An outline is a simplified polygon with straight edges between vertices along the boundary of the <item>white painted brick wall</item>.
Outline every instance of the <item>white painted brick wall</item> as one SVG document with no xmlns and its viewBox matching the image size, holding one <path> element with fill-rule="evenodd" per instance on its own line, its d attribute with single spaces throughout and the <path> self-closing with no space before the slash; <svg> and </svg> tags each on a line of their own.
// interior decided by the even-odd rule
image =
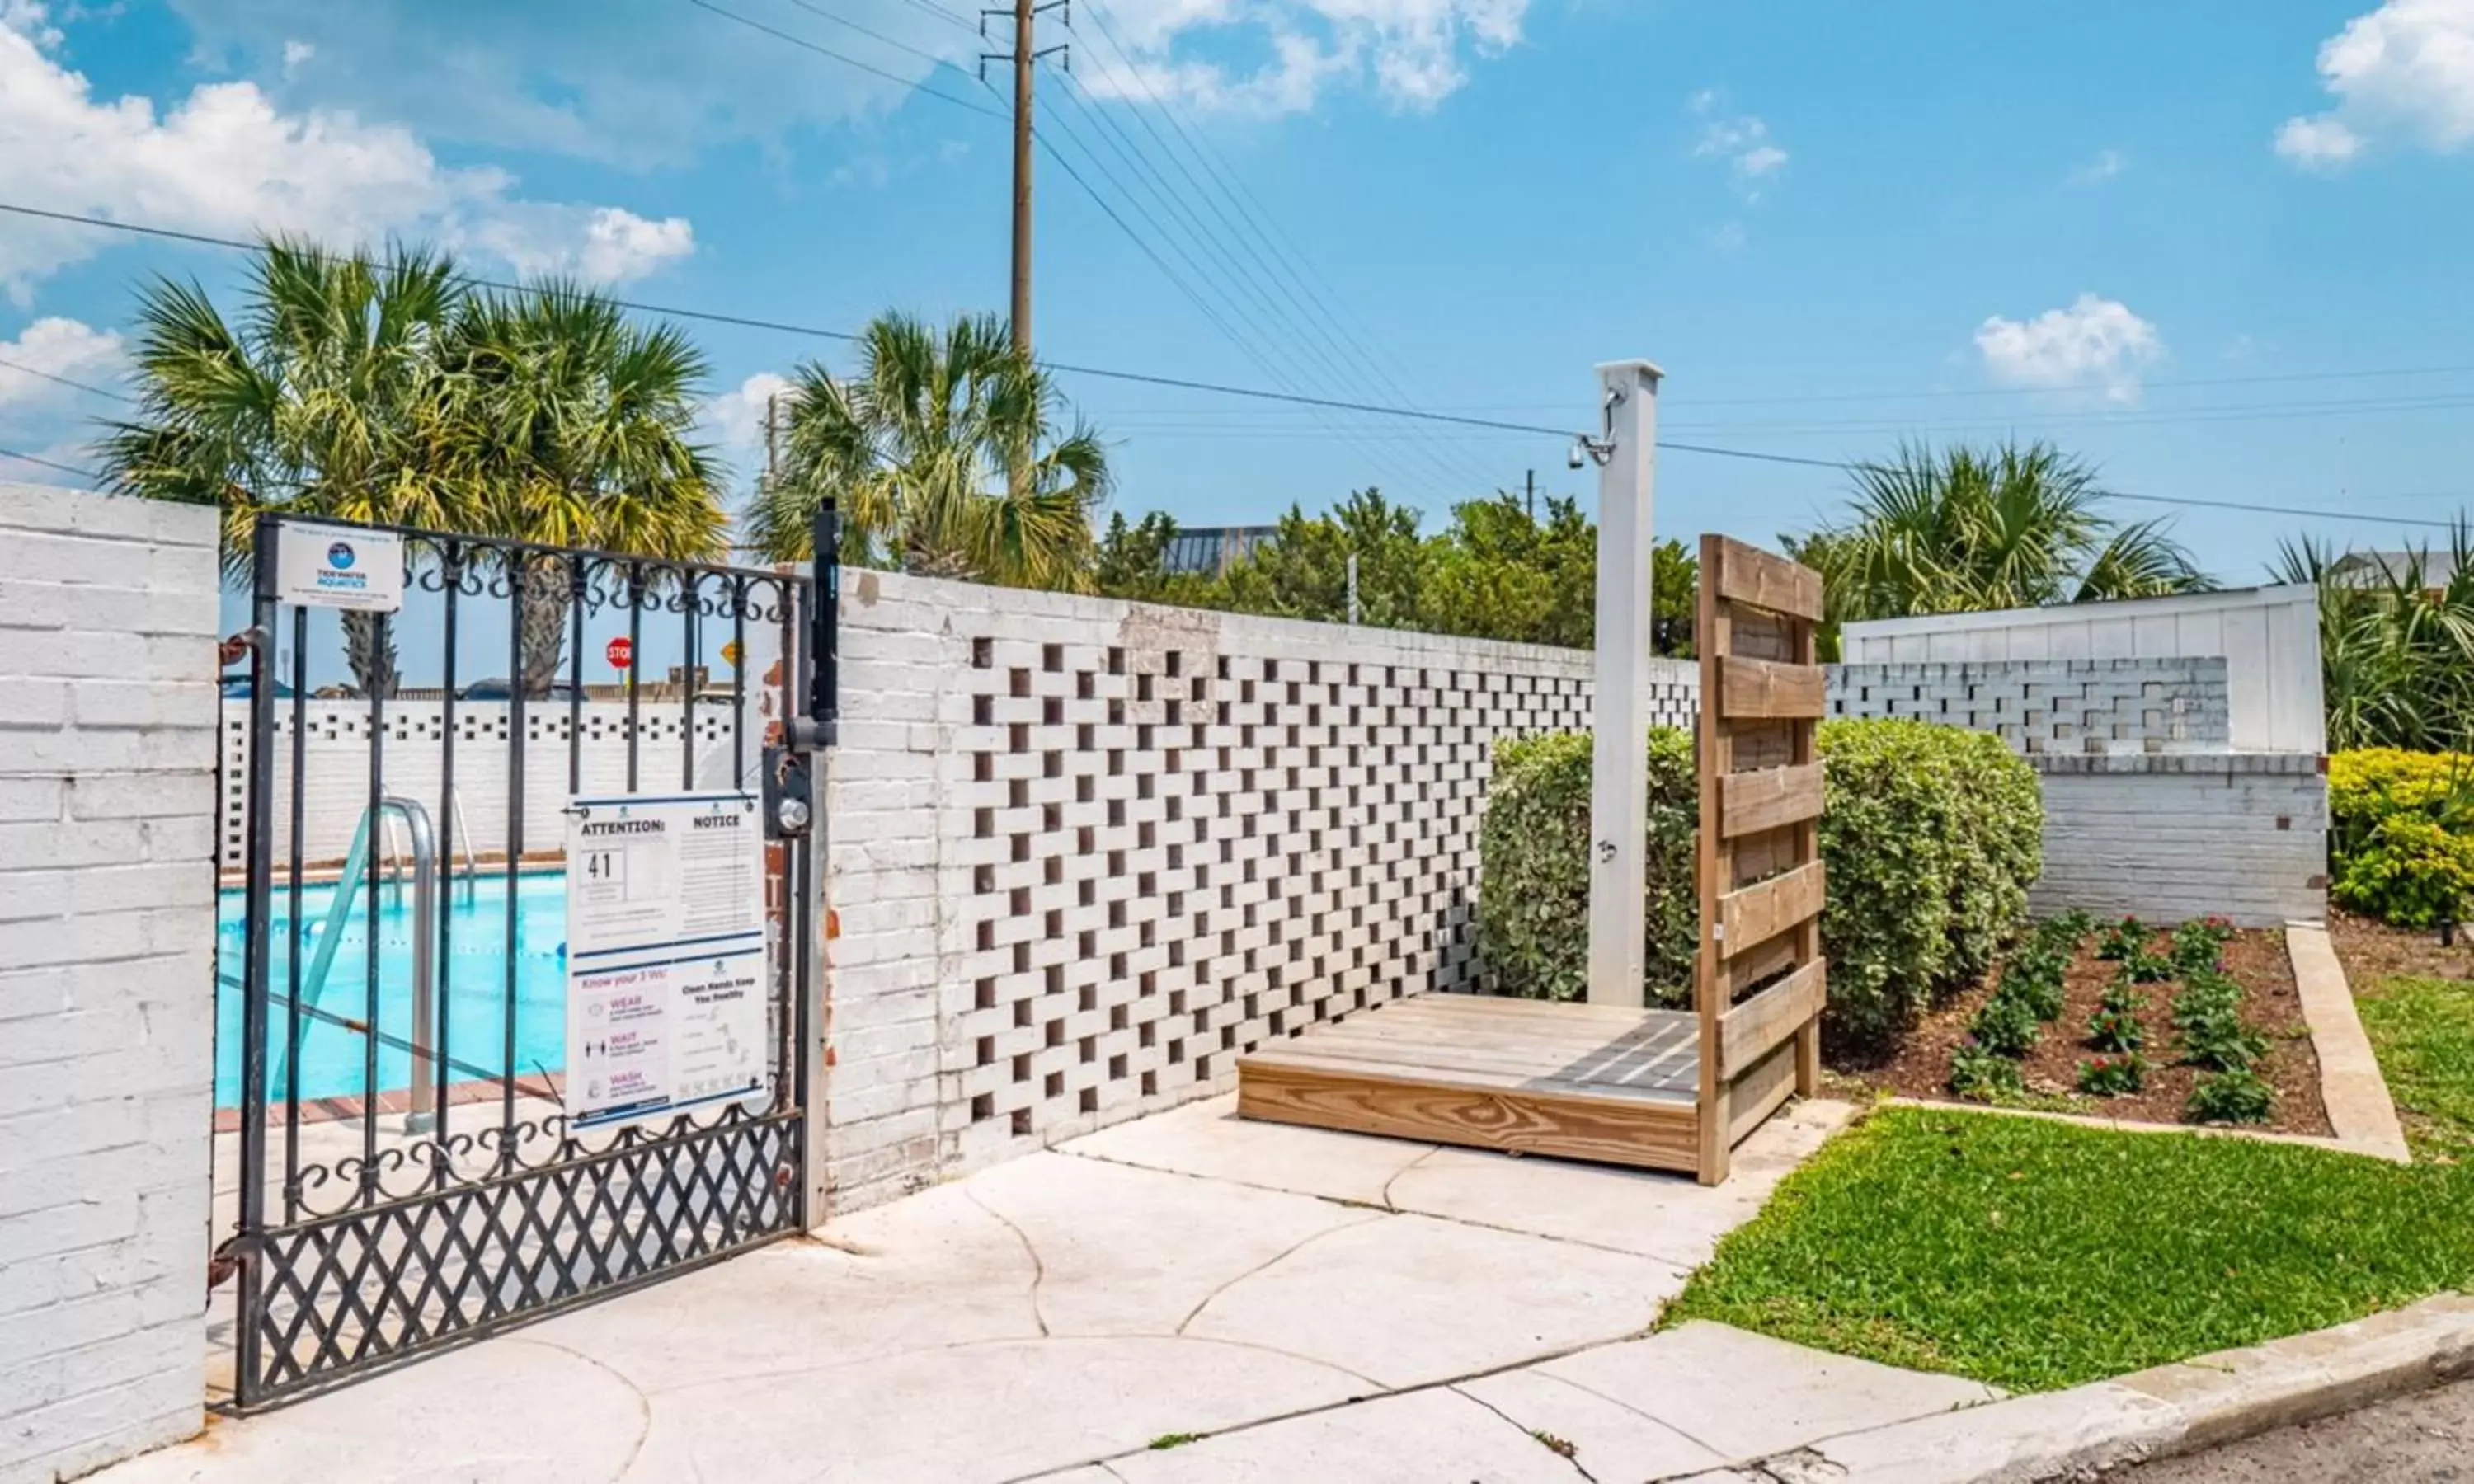
<svg viewBox="0 0 2474 1484">
<path fill-rule="evenodd" d="M 192 1434 L 201 1426 L 213 996 L 217 569 L 214 510 L 0 484 L 0 1484 L 46 1484 Z"/>
<path fill-rule="evenodd" d="M 1368 1002 L 1471 982 L 1479 814 L 1493 741 L 1509 733 L 1587 728 L 1590 666 L 1587 654 L 1404 633 L 1279 621 L 858 573 L 843 584 L 842 745 L 829 759 L 827 895 L 839 927 L 830 954 L 829 1179 L 836 1209 L 851 1209 L 1055 1139 L 1228 1088 L 1244 1050 Z M 1660 721 L 1690 724 L 1694 666 L 1659 663 Z"/>
<path fill-rule="evenodd" d="M 2081 906 L 2101 914 L 2130 913 L 2163 923 L 2220 913 L 2248 927 L 2325 918 L 2327 791 L 2315 755 L 2251 754 L 2036 758 L 2047 816 L 2044 874 L 2031 893 L 2031 907 L 2043 913 Z"/>
</svg>

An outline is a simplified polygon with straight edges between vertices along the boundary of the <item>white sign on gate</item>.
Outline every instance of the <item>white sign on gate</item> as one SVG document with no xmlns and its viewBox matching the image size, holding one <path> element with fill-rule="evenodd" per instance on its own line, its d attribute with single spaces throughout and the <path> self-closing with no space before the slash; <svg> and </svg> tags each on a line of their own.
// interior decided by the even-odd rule
<svg viewBox="0 0 2474 1484">
<path fill-rule="evenodd" d="M 279 529 L 277 562 L 278 597 L 284 603 L 368 612 L 394 612 L 401 608 L 404 564 L 402 539 L 399 533 L 311 523 L 286 523 Z"/>
<path fill-rule="evenodd" d="M 563 1101 L 571 1129 L 609 1127 L 659 1118 L 686 1109 L 738 1102 L 760 1106 L 770 1102 L 766 1035 L 768 976 L 763 833 L 757 797 L 729 792 L 575 798 L 568 810 L 566 1071 Z"/>
</svg>

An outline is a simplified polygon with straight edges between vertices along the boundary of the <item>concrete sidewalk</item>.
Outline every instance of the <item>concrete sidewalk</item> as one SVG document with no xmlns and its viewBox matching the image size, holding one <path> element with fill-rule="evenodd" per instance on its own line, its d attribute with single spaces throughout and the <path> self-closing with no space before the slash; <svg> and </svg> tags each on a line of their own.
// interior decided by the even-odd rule
<svg viewBox="0 0 2474 1484">
<path fill-rule="evenodd" d="M 217 1423 L 203 1440 L 106 1472 L 108 1484 L 198 1481 L 453 1480 L 595 1484 L 1061 1480 L 1073 1484 L 1158 1484 L 1187 1480 L 1628 1481 L 1707 1475 L 1827 1438 L 1995 1399 L 1983 1386 L 1828 1355 L 1709 1324 L 1642 1336 L 1691 1269 L 1851 1113 L 1830 1102 L 1793 1108 L 1747 1143 L 1723 1189 L 1669 1178 L 1240 1121 L 1225 1098 L 1113 1129 L 834 1224 L 822 1239 L 776 1247 L 254 1420 Z"/>
</svg>

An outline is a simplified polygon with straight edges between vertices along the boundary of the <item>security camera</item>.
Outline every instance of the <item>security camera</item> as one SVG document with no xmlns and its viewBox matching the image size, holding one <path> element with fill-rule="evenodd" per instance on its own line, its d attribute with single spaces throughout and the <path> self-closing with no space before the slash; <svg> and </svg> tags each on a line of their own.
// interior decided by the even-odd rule
<svg viewBox="0 0 2474 1484">
<path fill-rule="evenodd" d="M 1583 468 L 1587 461 L 1582 443 L 1577 441 L 1572 443 L 1567 451 L 1567 467 L 1574 470 Z"/>
</svg>

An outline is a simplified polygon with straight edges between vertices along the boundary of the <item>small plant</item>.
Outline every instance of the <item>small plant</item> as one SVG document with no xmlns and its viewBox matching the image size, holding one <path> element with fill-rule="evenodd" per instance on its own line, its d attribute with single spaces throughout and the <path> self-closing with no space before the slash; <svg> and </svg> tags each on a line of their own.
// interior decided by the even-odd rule
<svg viewBox="0 0 2474 1484">
<path fill-rule="evenodd" d="M 2049 1023 L 2058 1018 L 2065 1007 L 2065 987 L 2059 968 L 2048 971 L 2015 963 L 2005 968 L 2003 978 L 1995 997 L 2010 997 L 2021 1004 L 2036 1021 Z"/>
<path fill-rule="evenodd" d="M 2123 1055 L 2099 1057 L 2079 1063 L 2076 1083 L 2080 1091 L 2096 1096 L 2110 1097 L 2138 1092 L 2145 1087 L 2147 1065 L 2145 1059 L 2134 1051 Z"/>
<path fill-rule="evenodd" d="M 2144 948 L 2152 935 L 2149 929 L 2134 916 L 2125 916 L 2108 928 L 2098 949 L 2098 958 L 2109 961 L 2122 960 L 2134 951 Z"/>
<path fill-rule="evenodd" d="M 2248 1071 L 2267 1053 L 2268 1037 L 2243 1022 L 2236 1012 L 2229 1011 L 2196 1018 L 2180 1031 L 2184 1059 L 2195 1065 L 2219 1072 Z"/>
<path fill-rule="evenodd" d="M 1990 1053 L 2016 1060 L 2025 1057 L 2033 1047 L 2040 1032 L 2040 1018 L 2025 998 L 2012 993 L 2006 980 L 2002 988 L 1987 1000 L 1971 1022 L 1970 1030 L 1977 1043 Z"/>
<path fill-rule="evenodd" d="M 2134 948 L 2121 959 L 2121 974 L 2131 982 L 2144 984 L 2164 982 L 2176 976 L 2177 967 L 2175 960 L 2166 954 L 2157 952 L 2143 945 Z"/>
<path fill-rule="evenodd" d="M 2172 1003 L 2171 1019 L 2176 1028 L 2186 1030 L 2195 1022 L 2232 1015 L 2238 1008 L 2242 993 L 2241 987 L 2233 980 L 2211 969 L 2195 972 L 2186 977 Z"/>
<path fill-rule="evenodd" d="M 1989 1102 L 2007 1096 L 2022 1095 L 2025 1089 L 2020 1064 L 1973 1043 L 1959 1045 L 1953 1052 L 1949 1083 L 1950 1090 L 1956 1096 Z"/>
<path fill-rule="evenodd" d="M 2041 925 L 2040 930 L 2065 945 L 2074 947 L 2098 926 L 2094 914 L 2082 908 L 2075 908 L 2049 920 Z"/>
<path fill-rule="evenodd" d="M 1181 1447 L 1201 1440 L 1206 1435 L 1193 1432 L 1170 1432 L 1155 1437 L 1146 1446 L 1152 1450 L 1166 1450 Z"/>
<path fill-rule="evenodd" d="M 2131 1012 L 2100 1008 L 2090 1017 L 2087 1042 L 2097 1050 L 2113 1053 L 2134 1053 L 2145 1044 L 2145 1028 Z"/>
<path fill-rule="evenodd" d="M 2204 971 L 2221 972 L 2220 961 L 2223 947 L 2233 936 L 2230 923 L 2222 918 L 2212 917 L 2185 922 L 2173 930 L 2169 957 L 2176 972 L 2185 977 Z"/>
<path fill-rule="evenodd" d="M 1577 1446 L 1568 1440 L 1541 1429 L 1532 1429 L 1531 1436 L 1546 1449 L 1566 1460 L 1574 1460 L 1577 1456 L 1578 1450 Z"/>
<path fill-rule="evenodd" d="M 2200 1079 L 2186 1105 L 2184 1119 L 2195 1123 L 2261 1123 L 2271 1116 L 2275 1093 L 2271 1086 L 2255 1072 L 2245 1069 L 2229 1069 Z"/>
</svg>

